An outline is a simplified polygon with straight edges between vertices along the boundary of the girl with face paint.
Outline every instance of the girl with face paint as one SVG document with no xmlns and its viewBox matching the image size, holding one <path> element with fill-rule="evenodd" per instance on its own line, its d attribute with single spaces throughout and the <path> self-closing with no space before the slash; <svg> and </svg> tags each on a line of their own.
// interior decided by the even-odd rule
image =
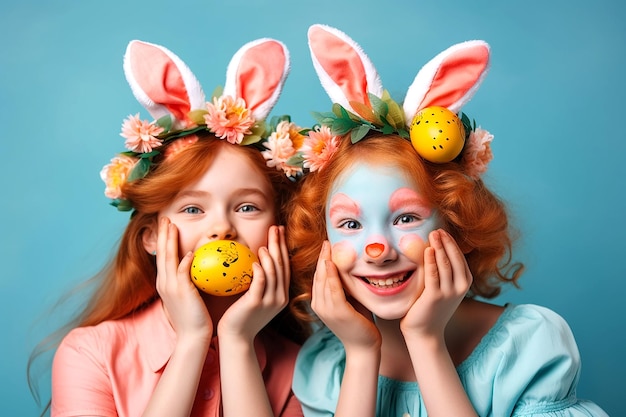
<svg viewBox="0 0 626 417">
<path fill-rule="evenodd" d="M 502 416 L 521 415 L 554 416 L 606 416 L 596 404 L 575 397 L 580 368 L 578 351 L 570 329 L 560 315 L 536 305 L 497 305 L 477 300 L 496 297 L 504 284 L 516 285 L 524 266 L 512 260 L 512 236 L 505 205 L 479 178 L 491 156 L 488 144 L 492 136 L 480 129 L 469 129 L 461 153 L 445 161 L 429 160 L 412 141 L 406 140 L 405 126 L 390 126 L 394 103 L 384 93 L 368 91 L 358 94 L 360 88 L 379 81 L 377 76 L 370 76 L 373 66 L 350 38 L 333 28 L 315 24 L 309 31 L 309 43 L 319 77 L 336 104 L 332 114 L 321 114 L 322 127 L 309 132 L 310 140 L 328 136 L 323 146 L 312 146 L 303 153 L 311 169 L 288 208 L 287 235 L 292 265 L 293 309 L 304 322 L 313 322 L 316 330 L 299 351 L 292 389 L 302 405 L 305 416 Z M 451 53 L 447 58 L 479 57 L 483 46 L 474 44 Z M 316 166 L 308 150 L 325 148 L 329 154 L 317 153 L 323 161 Z M 403 107 L 407 115 L 413 114 L 410 103 L 414 98 L 410 89 Z M 435 77 L 432 62 L 425 72 Z M 341 135 L 338 126 L 353 126 Z M 464 86 L 474 90 L 478 82 Z M 338 71 L 349 66 L 352 71 Z"/>
</svg>

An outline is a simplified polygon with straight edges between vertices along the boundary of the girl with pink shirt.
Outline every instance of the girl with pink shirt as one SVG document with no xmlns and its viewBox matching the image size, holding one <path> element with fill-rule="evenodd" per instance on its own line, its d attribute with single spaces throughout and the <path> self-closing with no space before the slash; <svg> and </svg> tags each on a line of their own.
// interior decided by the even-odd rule
<svg viewBox="0 0 626 417">
<path fill-rule="evenodd" d="M 286 174 L 294 174 L 275 151 L 277 142 L 286 139 L 298 140 L 299 130 L 286 116 L 264 121 L 279 97 L 289 70 L 289 54 L 283 43 L 270 39 L 260 39 L 244 45 L 233 57 L 228 67 L 224 89 L 208 103 L 197 79 L 180 59 L 164 47 L 140 41 L 129 42 L 124 61 L 125 74 L 136 98 L 149 112 L 155 121 L 140 120 L 139 115 L 129 116 L 121 129 L 128 150 L 115 156 L 101 172 L 107 195 L 118 210 L 132 212 L 114 259 L 97 277 L 99 285 L 72 329 L 61 341 L 53 360 L 51 412 L 52 417 L 87 416 L 301 416 L 301 408 L 291 389 L 293 366 L 300 343 L 306 334 L 284 309 L 289 300 L 290 268 L 283 226 L 283 206 L 294 184 Z M 198 289 L 191 278 L 195 252 L 206 243 L 219 240 L 246 246 L 257 258 L 247 282 L 250 288 L 235 295 L 216 294 Z"/>
</svg>

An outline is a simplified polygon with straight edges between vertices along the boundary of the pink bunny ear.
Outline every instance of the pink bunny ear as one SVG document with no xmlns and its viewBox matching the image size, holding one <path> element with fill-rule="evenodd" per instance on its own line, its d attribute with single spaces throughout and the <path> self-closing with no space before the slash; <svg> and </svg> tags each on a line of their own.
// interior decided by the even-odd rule
<svg viewBox="0 0 626 417">
<path fill-rule="evenodd" d="M 317 24 L 310 27 L 308 31 L 308 41 L 314 66 L 323 87 L 331 99 L 333 103 L 338 103 L 348 110 L 355 112 L 349 102 L 362 103 L 371 108 L 368 92 L 378 97 L 382 97 L 383 91 L 381 80 L 373 64 L 358 44 L 343 32 L 328 26 Z"/>
<path fill-rule="evenodd" d="M 190 122 L 187 116 L 190 110 L 203 108 L 205 104 L 205 96 L 199 82 L 183 61 L 169 50 L 161 46 L 145 42 L 134 40 L 129 43 L 124 58 L 124 71 L 133 93 L 137 99 L 156 120 L 168 114 L 173 117 L 174 126 L 178 128 L 186 127 Z"/>
<path fill-rule="evenodd" d="M 429 106 L 439 106 L 447 108 L 456 114 L 472 97 L 487 73 L 489 63 L 490 51 L 489 45 L 485 41 L 475 40 L 461 43 L 454 45 L 442 52 L 422 67 L 407 92 L 403 106 L 408 125 L 418 111 Z"/>
<path fill-rule="evenodd" d="M 284 44 L 276 40 L 263 38 L 248 43 L 241 47 L 233 57 L 228 66 L 223 94 L 238 98 L 243 98 L 253 117 L 257 120 L 264 120 L 277 102 L 290 69 L 290 60 L 289 53 Z"/>
</svg>

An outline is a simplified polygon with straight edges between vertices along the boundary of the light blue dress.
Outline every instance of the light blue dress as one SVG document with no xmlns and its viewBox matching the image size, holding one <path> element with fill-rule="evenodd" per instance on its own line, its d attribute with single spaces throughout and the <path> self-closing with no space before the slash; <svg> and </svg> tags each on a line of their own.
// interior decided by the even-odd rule
<svg viewBox="0 0 626 417">
<path fill-rule="evenodd" d="M 576 393 L 580 369 L 580 357 L 571 329 L 561 316 L 546 308 L 534 305 L 508 305 L 490 331 L 486 334 L 476 348 L 457 368 L 457 372 L 470 400 L 479 416 L 549 416 L 553 417 L 608 416 L 599 406 L 590 401 L 578 399 Z M 301 349 L 296 362 L 293 384 L 294 393 L 301 402 L 306 417 L 333 416 L 336 406 L 345 364 L 345 351 L 340 341 L 326 328 L 322 328 L 309 338 Z M 396 381 L 379 375 L 378 386 L 377 417 L 428 416 L 417 383 Z"/>
</svg>

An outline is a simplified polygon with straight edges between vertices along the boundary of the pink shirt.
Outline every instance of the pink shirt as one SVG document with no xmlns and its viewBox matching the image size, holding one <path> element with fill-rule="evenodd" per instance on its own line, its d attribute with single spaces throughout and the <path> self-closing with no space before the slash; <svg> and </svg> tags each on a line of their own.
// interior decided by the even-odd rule
<svg viewBox="0 0 626 417">
<path fill-rule="evenodd" d="M 174 349 L 176 336 L 164 313 L 161 302 L 157 301 L 142 311 L 123 319 L 104 322 L 96 326 L 73 329 L 64 339 L 55 354 L 52 370 L 52 394 L 51 417 L 61 417 L 87 415 L 130 417 L 140 416 L 145 408 Z M 276 416 L 302 416 L 301 406 L 290 390 L 294 365 L 299 346 L 267 329 L 255 339 L 255 348 L 271 405 Z M 191 416 L 219 416 L 221 400 L 217 341 L 215 337 L 211 344 L 202 373 Z"/>
</svg>

